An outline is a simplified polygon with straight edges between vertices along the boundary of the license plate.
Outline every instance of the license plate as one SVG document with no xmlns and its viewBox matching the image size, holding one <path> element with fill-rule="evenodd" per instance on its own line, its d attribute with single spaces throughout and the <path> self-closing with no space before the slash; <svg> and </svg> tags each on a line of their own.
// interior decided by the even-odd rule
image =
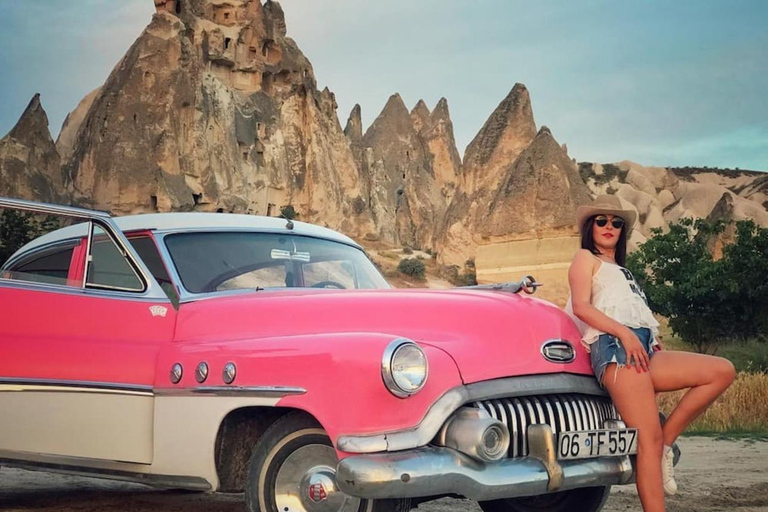
<svg viewBox="0 0 768 512">
<path fill-rule="evenodd" d="M 563 460 L 610 456 L 621 456 L 637 453 L 637 429 L 605 429 L 603 430 L 596 430 L 572 432 L 562 432 L 558 434 L 557 458 Z"/>
</svg>

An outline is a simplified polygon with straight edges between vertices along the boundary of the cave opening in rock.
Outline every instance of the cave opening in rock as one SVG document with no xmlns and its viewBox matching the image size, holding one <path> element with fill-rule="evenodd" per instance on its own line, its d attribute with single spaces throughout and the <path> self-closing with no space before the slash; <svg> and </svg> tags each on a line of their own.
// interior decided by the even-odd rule
<svg viewBox="0 0 768 512">
<path fill-rule="evenodd" d="M 157 211 L 158 209 L 158 199 L 156 195 L 151 195 L 150 197 L 151 203 L 151 207 L 155 210 Z"/>
<path fill-rule="evenodd" d="M 182 0 L 176 0 L 175 5 L 175 13 L 178 15 L 182 14 L 181 13 L 181 6 Z"/>
<path fill-rule="evenodd" d="M 230 45 L 231 41 L 231 38 L 225 38 L 224 43 L 225 49 L 228 49 Z"/>
<path fill-rule="evenodd" d="M 224 209 L 220 207 L 221 208 L 217 208 L 216 212 L 219 213 L 223 213 L 224 211 Z"/>
<path fill-rule="evenodd" d="M 193 201 L 194 205 L 198 205 L 199 204 L 203 194 L 202 193 L 196 194 L 193 193 L 192 195 L 193 197 Z"/>
</svg>

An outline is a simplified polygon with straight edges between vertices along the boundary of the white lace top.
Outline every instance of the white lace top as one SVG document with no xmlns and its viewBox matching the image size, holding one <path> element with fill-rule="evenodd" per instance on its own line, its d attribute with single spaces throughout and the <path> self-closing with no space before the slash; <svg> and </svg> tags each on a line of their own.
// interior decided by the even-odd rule
<svg viewBox="0 0 768 512">
<path fill-rule="evenodd" d="M 626 326 L 635 328 L 646 327 L 651 330 L 654 338 L 652 345 L 657 344 L 658 328 L 659 324 L 653 316 L 644 293 L 637 284 L 631 272 L 627 269 L 616 264 L 600 260 L 602 264 L 592 278 L 591 302 L 594 307 L 611 318 Z M 583 322 L 573 314 L 571 297 L 566 305 L 566 311 L 574 320 L 582 333 L 582 342 L 588 351 L 591 344 L 595 342 L 603 332 Z"/>
</svg>

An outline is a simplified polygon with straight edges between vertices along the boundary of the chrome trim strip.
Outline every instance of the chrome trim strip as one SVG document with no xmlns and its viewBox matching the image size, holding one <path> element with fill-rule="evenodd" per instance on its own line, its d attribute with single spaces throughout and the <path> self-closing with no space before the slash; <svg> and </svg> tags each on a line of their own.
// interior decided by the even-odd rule
<svg viewBox="0 0 768 512">
<path fill-rule="evenodd" d="M 76 387 L 70 387 L 46 385 L 45 386 L 35 385 L 0 384 L 0 393 L 9 392 L 34 392 L 57 393 L 79 393 L 100 394 L 121 395 L 140 396 L 153 397 L 154 395 L 150 392 L 146 392 L 122 390 L 116 390 Z"/>
<path fill-rule="evenodd" d="M 43 292 L 52 292 L 69 295 L 103 297 L 135 302 L 144 302 L 152 304 L 167 305 L 172 308 L 171 302 L 165 294 L 161 297 L 145 294 L 122 292 L 93 288 L 88 288 L 76 287 L 65 285 L 17 280 L 0 279 L 0 287 Z"/>
<path fill-rule="evenodd" d="M 146 485 L 161 487 L 185 489 L 200 491 L 212 491 L 212 486 L 208 481 L 200 477 L 169 475 L 162 475 L 131 471 L 130 468 L 141 468 L 144 472 L 148 466 L 142 464 L 118 463 L 111 461 L 107 461 L 108 464 L 116 464 L 126 467 L 126 470 L 119 470 L 105 467 L 105 461 L 101 460 L 74 457 L 54 456 L 44 456 L 45 461 L 40 461 L 41 456 L 37 454 L 0 450 L 0 466 L 13 467 L 30 470 L 42 470 L 57 473 L 140 483 Z"/>
<path fill-rule="evenodd" d="M 94 223 L 91 219 L 88 223 L 87 234 L 86 248 L 86 252 L 83 273 L 82 284 L 80 288 L 87 289 L 88 275 L 91 266 L 92 254 L 91 254 L 93 238 L 94 228 Z"/>
<path fill-rule="evenodd" d="M 242 396 L 265 398 L 281 397 L 291 395 L 298 395 L 306 393 L 305 388 L 284 386 L 253 386 L 247 387 L 225 386 L 202 386 L 195 388 L 155 388 L 148 386 L 113 383 L 82 381 L 62 381 L 50 379 L 29 379 L 0 377 L 0 392 L 59 392 L 82 393 L 122 394 L 144 396 Z"/>
<path fill-rule="evenodd" d="M 114 394 L 123 394 L 149 396 L 153 394 L 151 386 L 101 382 L 57 380 L 51 379 L 32 379 L 22 378 L 0 377 L 0 391 L 11 392 L 37 391 L 54 392 L 80 392 Z"/>
<path fill-rule="evenodd" d="M 572 402 L 565 397 L 561 396 L 561 399 L 564 407 L 572 429 L 576 431 L 584 430 L 581 425 L 574 408 Z"/>
<path fill-rule="evenodd" d="M 512 448 L 511 451 L 511 456 L 519 456 L 518 443 L 519 432 L 518 421 L 516 415 L 514 412 L 514 408 L 511 401 L 505 398 L 503 401 L 507 410 L 509 414 L 511 426 L 511 440 L 510 444 Z"/>
<path fill-rule="evenodd" d="M 514 398 L 512 402 L 513 402 L 516 411 L 521 422 L 520 437 L 521 442 L 519 448 L 519 452 L 520 456 L 527 456 L 528 452 L 527 441 L 527 429 L 529 424 L 529 420 L 526 414 L 524 406 L 518 398 Z"/>
<path fill-rule="evenodd" d="M 593 414 L 595 429 L 600 429 L 601 427 L 601 420 L 599 412 L 597 406 L 596 402 L 594 400 L 590 399 L 589 401 L 589 405 Z"/>
<path fill-rule="evenodd" d="M 567 422 L 567 418 L 565 413 L 565 409 L 562 406 L 559 399 L 556 397 L 550 399 L 554 405 L 557 412 L 557 416 L 559 421 L 559 426 L 558 431 L 563 432 L 568 431 Z"/>
<path fill-rule="evenodd" d="M 264 398 L 281 397 L 289 395 L 298 395 L 307 393 L 304 388 L 294 387 L 268 386 L 251 386 L 247 387 L 227 386 L 203 386 L 194 388 L 156 388 L 154 391 L 156 396 L 161 397 L 196 396 L 243 396 Z"/>
<path fill-rule="evenodd" d="M 23 200 L 4 197 L 0 197 L 0 208 L 12 208 L 46 214 L 106 219 L 110 218 L 109 213 L 96 210 L 92 210 L 76 207 L 56 205 L 47 203 Z"/>
<path fill-rule="evenodd" d="M 523 496 L 547 494 L 550 477 L 543 463 L 532 457 L 507 458 L 496 462 L 483 464 L 450 448 L 424 447 L 401 453 L 352 456 L 342 459 L 337 468 L 336 481 L 340 490 L 350 495 L 368 499 L 400 498 L 458 494 L 473 500 L 484 501 Z M 631 466 L 627 465 L 628 457 L 605 457 L 601 458 L 560 461 L 555 462 L 562 470 L 562 480 L 558 490 L 628 483 L 632 475 Z"/>
</svg>

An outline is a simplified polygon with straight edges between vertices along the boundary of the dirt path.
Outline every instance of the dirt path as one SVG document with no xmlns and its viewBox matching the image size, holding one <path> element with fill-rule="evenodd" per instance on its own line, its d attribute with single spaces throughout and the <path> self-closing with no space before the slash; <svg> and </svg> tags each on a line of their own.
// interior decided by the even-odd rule
<svg viewBox="0 0 768 512">
<path fill-rule="evenodd" d="M 240 495 L 208 495 L 175 491 L 158 491 L 139 485 L 2 468 L 0 472 L 0 510 L 11 512 L 101 512 L 107 510 L 115 512 L 245 512 Z M 668 511 L 673 512 L 768 512 L 768 442 L 714 440 L 709 438 L 684 438 L 681 442 L 684 456 L 677 468 L 680 493 L 668 500 Z M 633 486 L 616 487 L 603 511 L 608 512 L 641 511 L 640 505 Z M 472 501 L 442 500 L 422 505 L 418 510 L 425 512 L 480 512 L 479 507 Z"/>
</svg>

